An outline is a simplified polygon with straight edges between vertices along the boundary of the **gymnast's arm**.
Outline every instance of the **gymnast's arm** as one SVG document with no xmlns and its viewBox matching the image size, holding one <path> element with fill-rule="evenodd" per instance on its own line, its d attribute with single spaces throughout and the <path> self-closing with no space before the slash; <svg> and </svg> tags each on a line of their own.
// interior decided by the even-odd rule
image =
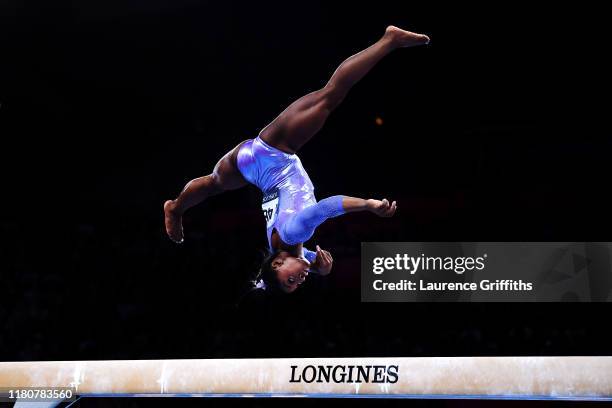
<svg viewBox="0 0 612 408">
<path fill-rule="evenodd" d="M 336 195 L 322 200 L 311 206 L 304 209 L 292 217 L 281 227 L 283 230 L 282 237 L 284 242 L 290 245 L 293 245 L 304 242 L 311 238 L 316 228 L 326 220 L 349 212 L 366 211 L 372 212 L 382 217 L 391 217 L 395 212 L 397 207 L 395 200 L 391 205 L 387 199 L 380 200 L 368 199 L 369 200 L 341 195 Z"/>
<path fill-rule="evenodd" d="M 382 200 L 370 199 L 364 199 L 345 196 L 344 197 L 342 205 L 346 212 L 369 211 L 381 217 L 389 217 L 393 216 L 397 208 L 397 202 L 393 201 L 391 204 L 386 198 Z"/>
</svg>

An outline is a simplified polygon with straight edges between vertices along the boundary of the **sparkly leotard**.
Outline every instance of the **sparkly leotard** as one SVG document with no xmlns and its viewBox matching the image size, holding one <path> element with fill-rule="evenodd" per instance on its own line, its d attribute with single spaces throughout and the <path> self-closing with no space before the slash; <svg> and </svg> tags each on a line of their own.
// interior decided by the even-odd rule
<svg viewBox="0 0 612 408">
<path fill-rule="evenodd" d="M 298 156 L 284 152 L 265 143 L 261 138 L 257 137 L 244 142 L 241 146 L 237 155 L 237 167 L 245 179 L 259 188 L 264 194 L 262 209 L 267 222 L 267 234 L 270 250 L 272 250 L 272 233 L 275 228 L 285 244 L 293 245 L 307 241 L 313 234 L 317 226 L 329 218 L 339 216 L 345 212 L 342 206 L 342 196 L 338 195 L 327 198 L 317 202 L 314 195 L 314 187 Z M 316 254 L 304 248 L 304 256 L 312 262 Z"/>
</svg>

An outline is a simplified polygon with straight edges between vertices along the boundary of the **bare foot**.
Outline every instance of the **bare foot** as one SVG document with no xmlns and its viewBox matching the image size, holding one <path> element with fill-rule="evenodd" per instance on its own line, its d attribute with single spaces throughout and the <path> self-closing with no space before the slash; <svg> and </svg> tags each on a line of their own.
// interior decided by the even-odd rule
<svg viewBox="0 0 612 408">
<path fill-rule="evenodd" d="M 182 218 L 180 214 L 175 210 L 175 204 L 173 200 L 169 200 L 164 203 L 165 225 L 166 231 L 168 235 L 171 240 L 177 243 L 182 243 L 184 239 L 183 236 Z"/>
<path fill-rule="evenodd" d="M 387 27 L 385 32 L 385 36 L 389 37 L 397 47 L 411 47 L 421 45 L 428 44 L 430 40 L 428 36 L 403 30 L 393 25 Z"/>
</svg>

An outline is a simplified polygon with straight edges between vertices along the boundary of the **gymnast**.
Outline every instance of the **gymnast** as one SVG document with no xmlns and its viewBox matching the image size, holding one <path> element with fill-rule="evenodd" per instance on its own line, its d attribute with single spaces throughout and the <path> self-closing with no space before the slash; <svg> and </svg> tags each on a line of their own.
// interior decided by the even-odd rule
<svg viewBox="0 0 612 408">
<path fill-rule="evenodd" d="M 169 200 L 164 203 L 165 225 L 168 236 L 177 243 L 183 242 L 182 214 L 188 209 L 217 194 L 242 187 L 250 183 L 258 187 L 264 195 L 262 208 L 267 224 L 269 254 L 264 261 L 255 282 L 258 288 L 279 290 L 286 293 L 294 292 L 305 280 L 309 272 L 325 275 L 330 273 L 333 261 L 331 253 L 316 246 L 316 252 L 304 248 L 303 243 L 311 238 L 316 228 L 326 220 L 349 212 L 368 211 L 382 217 L 394 216 L 397 206 L 395 201 L 356 198 L 347 196 L 337 195 L 317 201 L 314 195 L 314 187 L 296 152 L 320 130 L 329 115 L 343 100 L 353 85 L 366 75 L 377 62 L 396 48 L 418 46 L 429 42 L 428 36 L 407 31 L 390 25 L 378 41 L 366 49 L 348 58 L 339 66 L 325 86 L 296 100 L 260 132 L 256 138 L 243 141 L 221 158 L 211 174 L 190 181 L 175 200 Z"/>
</svg>

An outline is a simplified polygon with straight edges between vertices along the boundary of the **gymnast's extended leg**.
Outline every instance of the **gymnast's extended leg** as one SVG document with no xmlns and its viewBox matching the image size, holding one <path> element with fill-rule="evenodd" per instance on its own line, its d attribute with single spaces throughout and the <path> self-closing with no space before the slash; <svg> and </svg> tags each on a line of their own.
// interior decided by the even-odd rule
<svg viewBox="0 0 612 408">
<path fill-rule="evenodd" d="M 241 143 L 225 155 L 219 160 L 211 174 L 191 180 L 187 184 L 179 195 L 175 200 L 169 200 L 164 203 L 165 225 L 166 231 L 169 237 L 174 241 L 178 243 L 183 241 L 182 215 L 188 209 L 202 202 L 209 197 L 216 195 L 224 191 L 237 189 L 248 184 L 241 174 L 236 165 L 236 156 L 242 143 Z"/>
<path fill-rule="evenodd" d="M 366 49 L 348 58 L 338 67 L 325 87 L 304 96 L 294 102 L 287 108 L 273 121 L 261 131 L 259 136 L 267 143 L 280 149 L 289 152 L 294 153 L 298 150 L 320 130 L 331 111 L 337 107 L 345 97 L 353 85 L 366 75 L 381 59 L 396 48 L 416 46 L 429 43 L 429 38 L 424 35 L 405 31 L 390 25 L 381 39 Z"/>
</svg>

